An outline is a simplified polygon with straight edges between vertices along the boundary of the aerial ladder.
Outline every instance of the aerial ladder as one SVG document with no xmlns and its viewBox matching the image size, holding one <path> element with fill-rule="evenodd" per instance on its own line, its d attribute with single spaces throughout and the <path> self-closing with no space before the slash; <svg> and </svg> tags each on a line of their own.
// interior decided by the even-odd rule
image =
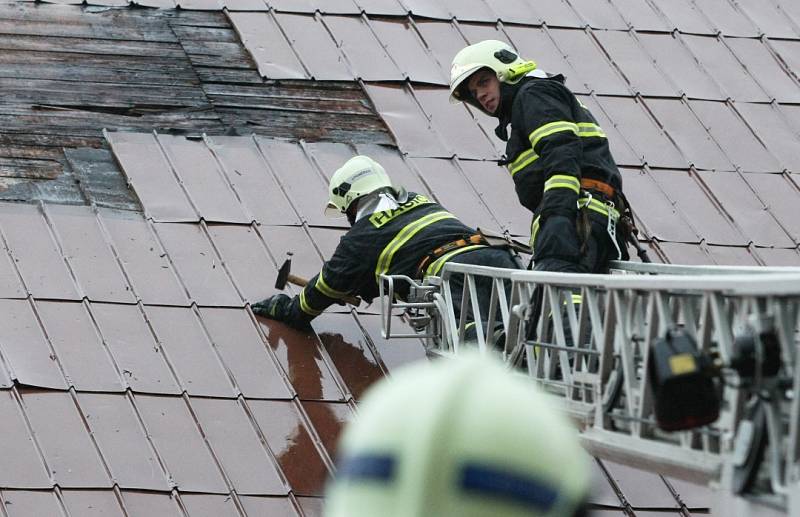
<svg viewBox="0 0 800 517">
<path fill-rule="evenodd" d="M 402 275 L 381 277 L 383 337 L 421 339 L 429 355 L 450 356 L 470 348 L 499 357 L 512 372 L 528 376 L 560 401 L 563 409 L 577 422 L 585 448 L 595 456 L 713 487 L 715 491 L 714 511 L 722 515 L 757 515 L 760 504 L 800 516 L 800 291 L 800 268 L 682 266 L 614 261 L 610 275 L 555 273 L 504 269 L 453 263 L 446 264 L 439 275 L 421 282 Z M 476 285 L 489 282 L 492 286 L 488 314 L 481 314 Z M 463 281 L 462 312 L 456 315 L 450 285 L 457 276 Z M 409 327 L 398 328 L 396 316 L 401 314 Z M 410 294 L 401 301 L 394 295 L 401 288 Z"/>
</svg>

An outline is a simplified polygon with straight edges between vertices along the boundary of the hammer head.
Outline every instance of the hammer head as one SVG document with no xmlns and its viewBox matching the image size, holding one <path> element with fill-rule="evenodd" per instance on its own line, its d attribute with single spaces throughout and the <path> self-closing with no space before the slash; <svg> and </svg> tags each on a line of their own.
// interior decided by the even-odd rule
<svg viewBox="0 0 800 517">
<path fill-rule="evenodd" d="M 279 269 L 275 284 L 275 288 L 279 290 L 283 290 L 286 286 L 290 272 L 291 268 L 291 264 L 292 252 L 288 252 L 287 257 L 285 261 Z"/>
</svg>

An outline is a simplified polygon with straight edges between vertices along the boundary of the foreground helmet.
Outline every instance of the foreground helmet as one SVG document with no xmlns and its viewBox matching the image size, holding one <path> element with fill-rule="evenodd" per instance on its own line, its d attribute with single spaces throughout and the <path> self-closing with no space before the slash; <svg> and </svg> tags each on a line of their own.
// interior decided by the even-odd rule
<svg viewBox="0 0 800 517">
<path fill-rule="evenodd" d="M 496 40 L 486 40 L 466 47 L 457 53 L 452 62 L 450 78 L 450 102 L 455 103 L 467 100 L 462 85 L 473 73 L 483 68 L 487 68 L 493 70 L 501 83 L 515 84 L 526 74 L 536 69 L 536 62 L 522 59 L 514 49 L 506 43 Z"/>
<path fill-rule="evenodd" d="M 338 448 L 339 463 L 336 478 L 328 485 L 324 517 L 537 517 L 571 517 L 583 508 L 589 484 L 589 457 L 580 447 L 575 430 L 530 380 L 509 372 L 489 358 L 475 356 L 419 364 L 401 370 L 372 388 L 360 404 L 358 417 L 344 432 Z"/>
<path fill-rule="evenodd" d="M 340 216 L 346 213 L 351 204 L 359 198 L 382 188 L 391 188 L 397 190 L 385 170 L 380 164 L 368 157 L 359 155 L 352 158 L 334 173 L 329 184 L 329 202 L 325 210 L 325 214 L 332 217 Z"/>
</svg>

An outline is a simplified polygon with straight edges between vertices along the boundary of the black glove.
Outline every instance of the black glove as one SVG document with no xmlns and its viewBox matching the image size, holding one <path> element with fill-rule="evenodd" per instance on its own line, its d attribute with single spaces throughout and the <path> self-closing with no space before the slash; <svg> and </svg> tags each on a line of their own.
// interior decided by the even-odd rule
<svg viewBox="0 0 800 517">
<path fill-rule="evenodd" d="M 285 294 L 279 293 L 256 303 L 251 306 L 253 313 L 260 316 L 280 321 L 285 321 L 289 319 L 290 311 L 290 306 L 292 302 L 292 298 Z"/>
</svg>

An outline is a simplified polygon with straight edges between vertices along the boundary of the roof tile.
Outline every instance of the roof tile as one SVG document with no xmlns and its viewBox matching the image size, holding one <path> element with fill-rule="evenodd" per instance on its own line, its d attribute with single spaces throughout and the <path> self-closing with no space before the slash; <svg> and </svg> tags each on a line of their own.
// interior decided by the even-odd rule
<svg viewBox="0 0 800 517">
<path fill-rule="evenodd" d="M 761 265 L 755 258 L 750 250 L 746 247 L 716 246 L 711 245 L 707 247 L 709 254 L 717 265 L 746 266 L 754 266 Z"/>
<path fill-rule="evenodd" d="M 176 383 L 164 356 L 144 318 L 140 308 L 133 305 L 107 304 L 93 303 L 90 307 L 91 314 L 99 329 L 104 342 L 110 351 L 118 368 L 121 372 L 124 381 L 136 392 L 180 394 L 181 390 Z"/>
<path fill-rule="evenodd" d="M 357 77 L 366 81 L 381 80 L 403 80 L 404 76 L 377 39 L 364 19 L 355 17 L 333 16 L 325 16 L 323 20 L 349 61 Z"/>
<path fill-rule="evenodd" d="M 225 495 L 197 494 L 181 494 L 181 500 L 188 514 L 194 517 L 240 517 L 240 513 L 237 508 L 231 496 Z"/>
<path fill-rule="evenodd" d="M 183 398 L 166 396 L 135 395 L 134 400 L 145 426 L 147 434 L 151 439 L 159 455 L 163 460 L 170 476 L 180 491 L 192 491 L 216 493 L 228 493 L 228 489 L 216 462 L 209 451 L 193 417 Z"/>
<path fill-rule="evenodd" d="M 123 395 L 80 393 L 76 396 L 84 418 L 111 473 L 113 479 L 120 487 L 127 488 L 169 491 L 170 486 L 155 454 L 148 442 L 141 424 L 127 396 Z"/>
<path fill-rule="evenodd" d="M 114 250 L 123 268 L 137 295 L 144 303 L 178 305 L 188 305 L 188 299 L 184 288 L 181 284 L 174 269 L 160 244 L 157 240 L 150 225 L 140 214 L 121 210 L 99 209 L 98 211 L 103 228 L 107 231 L 111 238 Z"/>
<path fill-rule="evenodd" d="M 664 242 L 657 245 L 666 256 L 670 263 L 674 264 L 693 265 L 708 265 L 713 263 L 712 259 L 706 251 L 706 247 L 693 244 L 677 243 Z"/>
<path fill-rule="evenodd" d="M 7 249 L 4 245 L 0 245 L 0 298 L 25 298 L 27 294 L 21 282 L 20 276 L 9 254 Z"/>
<path fill-rule="evenodd" d="M 690 509 L 708 507 L 709 502 L 713 500 L 713 492 L 711 488 L 705 485 L 701 485 L 673 478 L 665 478 L 665 481 L 672 486 L 679 495 L 680 501 Z"/>
<path fill-rule="evenodd" d="M 48 516 L 59 516 L 64 515 L 55 492 L 51 491 L 9 490 L 1 490 L 0 495 L 4 504 L 5 510 L 9 517 Z"/>
<path fill-rule="evenodd" d="M 770 100 L 768 96 L 747 71 L 736 59 L 732 52 L 716 37 L 684 35 L 682 39 L 704 68 L 716 81 L 729 98 L 741 101 L 757 101 L 766 102 Z"/>
<path fill-rule="evenodd" d="M 501 21 L 511 23 L 517 23 L 529 25 L 540 24 L 540 18 L 525 0 L 485 0 L 489 7 L 497 16 Z"/>
<path fill-rule="evenodd" d="M 522 55 L 535 61 L 538 67 L 550 73 L 557 73 L 565 75 L 569 81 L 572 76 L 572 67 L 565 59 L 562 52 L 556 47 L 546 30 L 542 28 L 507 26 L 503 28 L 510 38 L 513 45 Z M 573 91 L 586 92 L 585 88 L 581 85 L 581 89 L 573 89 Z M 578 85 L 570 84 L 571 88 Z"/>
<path fill-rule="evenodd" d="M 301 79 L 308 78 L 308 74 L 298 59 L 290 44 L 283 35 L 272 15 L 266 12 L 262 13 L 244 12 L 230 12 L 228 16 L 246 48 L 252 56 L 262 76 L 271 79 Z"/>
<path fill-rule="evenodd" d="M 227 370 L 244 396 L 250 398 L 291 399 L 293 395 L 275 359 L 257 330 L 251 318 L 244 309 L 203 308 L 199 310 L 205 327 L 225 365 Z"/>
<path fill-rule="evenodd" d="M 380 359 L 390 372 L 394 369 L 413 362 L 426 359 L 426 355 L 420 339 L 416 338 L 411 338 L 400 341 L 395 340 L 390 341 L 382 337 L 382 324 L 381 317 L 377 315 L 358 314 L 356 317 L 365 330 L 375 348 L 379 352 Z M 392 333 L 399 333 L 409 334 L 413 332 L 409 326 L 400 317 L 392 317 Z"/>
<path fill-rule="evenodd" d="M 192 398 L 190 403 L 204 434 L 234 489 L 240 494 L 259 494 L 286 495 L 288 490 L 279 475 L 276 467 L 257 435 L 248 416 L 238 401 L 232 400 Z"/>
<path fill-rule="evenodd" d="M 20 389 L 23 407 L 55 482 L 62 488 L 88 488 L 111 487 L 111 482 L 85 425 L 69 393 L 29 389 Z"/>
<path fill-rule="evenodd" d="M 646 2 L 642 2 L 639 0 L 611 0 L 623 17 L 631 27 L 639 31 L 670 31 L 671 29 L 665 18 L 658 13 Z"/>
<path fill-rule="evenodd" d="M 0 203 L 0 225 L 8 247 L 26 286 L 28 291 L 35 297 L 61 299 L 80 299 L 75 285 L 58 246 L 54 240 L 48 225 L 36 206 L 22 204 Z"/>
<path fill-rule="evenodd" d="M 638 42 L 630 33 L 613 31 L 596 31 L 592 34 L 598 40 L 615 64 L 620 68 L 634 92 L 644 95 L 679 97 L 677 90 L 661 73 L 654 65 L 651 58 L 647 56 Z"/>
<path fill-rule="evenodd" d="M 449 22 L 445 23 L 437 21 L 421 20 L 415 20 L 415 26 L 421 35 L 426 46 L 428 48 L 439 65 L 443 75 L 449 79 L 450 68 L 452 60 L 456 53 L 466 45 L 466 41 L 455 25 Z"/>
<path fill-rule="evenodd" d="M 352 409 L 348 404 L 344 403 L 314 402 L 309 401 L 301 403 L 329 455 L 332 459 L 336 457 L 336 449 L 339 437 L 345 425 L 354 418 L 354 413 Z"/>
<path fill-rule="evenodd" d="M 670 34 L 650 34 L 638 33 L 637 38 L 648 54 L 652 56 L 660 70 L 671 79 L 672 83 L 676 85 L 679 91 L 691 98 L 716 99 L 724 98 L 719 86 L 711 78 L 699 65 L 694 57 L 676 35 Z"/>
<path fill-rule="evenodd" d="M 450 19 L 452 16 L 446 2 L 440 2 L 429 0 L 398 0 L 399 3 L 403 5 L 408 12 L 416 16 L 438 19 Z"/>
<path fill-rule="evenodd" d="M 279 322 L 259 318 L 258 322 L 261 329 L 267 337 L 269 345 L 274 351 L 284 371 L 299 397 L 304 400 L 319 400 L 338 401 L 347 399 L 340 385 L 340 377 L 333 371 L 328 354 L 323 349 L 315 336 L 306 332 L 298 331 Z"/>
<path fill-rule="evenodd" d="M 673 508 L 680 509 L 680 504 L 671 494 L 666 485 L 658 474 L 647 472 L 603 459 L 603 464 L 610 477 L 623 493 L 629 504 L 635 507 L 654 507 L 666 509 Z"/>
<path fill-rule="evenodd" d="M 355 3 L 365 12 L 369 15 L 395 15 L 402 16 L 407 14 L 407 10 L 396 0 L 354 0 Z"/>
<path fill-rule="evenodd" d="M 602 505 L 608 507 L 619 507 L 621 508 L 622 504 L 615 488 L 608 479 L 607 475 L 601 466 L 601 460 L 595 458 L 590 462 L 591 482 L 588 501 L 593 505 Z"/>
<path fill-rule="evenodd" d="M 584 84 L 588 90 L 600 94 L 608 94 L 627 95 L 631 93 L 630 89 L 609 62 L 594 40 L 584 30 L 573 30 L 553 29 L 549 31 L 559 49 L 564 53 L 568 61 L 573 64 L 573 69 L 576 74 L 577 81 Z M 584 91 L 578 88 L 574 91 Z"/>
<path fill-rule="evenodd" d="M 764 261 L 768 266 L 789 266 L 796 267 L 800 266 L 800 252 L 796 249 L 768 248 L 758 248 L 757 253 Z"/>
<path fill-rule="evenodd" d="M 479 227 L 495 231 L 500 229 L 500 225 L 463 175 L 455 166 L 452 160 L 431 158 L 412 158 L 411 161 L 432 188 L 439 202 L 448 210 L 472 228 Z"/>
<path fill-rule="evenodd" d="M 89 207 L 60 205 L 44 205 L 45 214 L 50 220 L 59 238 L 61 248 L 84 293 L 93 301 L 135 302 L 133 294 L 107 241 L 101 232 L 95 213 Z"/>
<path fill-rule="evenodd" d="M 494 162 L 459 160 L 458 165 L 469 183 L 473 186 L 492 214 L 500 224 L 502 230 L 508 230 L 514 235 L 530 235 L 531 214 L 517 202 L 512 178 L 505 167 L 500 167 Z"/>
<path fill-rule="evenodd" d="M 715 140 L 717 141 L 733 164 L 744 171 L 763 172 L 779 172 L 783 169 L 750 129 L 736 115 L 726 103 L 707 101 L 689 101 L 689 105 Z"/>
<path fill-rule="evenodd" d="M 609 0 L 569 0 L 569 3 L 588 24 L 591 28 L 607 30 L 626 30 L 630 27 L 623 19 Z"/>
<path fill-rule="evenodd" d="M 743 179 L 755 193 L 764 203 L 769 212 L 778 222 L 786 233 L 796 242 L 800 242 L 800 221 L 797 216 L 797 210 L 800 205 L 800 191 L 797 186 L 793 184 L 785 174 L 745 174 Z M 753 209 L 757 208 L 756 204 Z"/>
<path fill-rule="evenodd" d="M 460 21 L 471 21 L 488 22 L 493 23 L 497 21 L 498 17 L 490 7 L 484 0 L 441 0 L 446 6 L 451 16 L 455 17 Z M 426 0 L 433 3 L 437 0 Z M 406 2 L 409 0 L 402 0 L 401 1 Z"/>
<path fill-rule="evenodd" d="M 308 279 L 321 270 L 323 261 L 304 227 L 274 226 L 262 226 L 259 230 L 278 264 L 282 265 L 286 258 L 288 252 L 293 252 L 291 271 L 296 275 Z M 286 289 L 300 293 L 298 288 L 291 286 Z M 275 294 L 273 289 L 269 294 Z M 271 280 L 270 286 L 275 283 Z"/>
<path fill-rule="evenodd" d="M 13 378 L 26 385 L 58 389 L 66 389 L 67 385 L 61 372 L 55 355 L 46 340 L 30 302 L 26 300 L 0 300 L 0 313 L 4 317 L 0 326 L 0 347 L 4 361 L 9 369 Z"/>
<path fill-rule="evenodd" d="M 35 307 L 43 326 L 70 383 L 78 390 L 95 391 L 123 391 L 124 387 L 115 366 L 112 362 L 108 351 L 102 342 L 90 317 L 83 303 L 63 302 L 37 301 Z"/>
<path fill-rule="evenodd" d="M 300 517 L 297 511 L 288 498 L 282 497 L 267 497 L 245 496 L 240 495 L 239 499 L 247 515 Z"/>
<path fill-rule="evenodd" d="M 175 0 L 176 6 L 182 9 L 201 10 L 220 10 L 224 8 L 226 4 L 226 0 Z M 227 3 L 235 4 L 237 0 L 231 0 Z M 265 9 L 266 5 L 262 3 L 259 8 Z"/>
<path fill-rule="evenodd" d="M 613 157 L 618 165 L 625 165 L 638 166 L 642 165 L 642 158 L 638 156 L 626 139 L 619 131 L 616 126 L 616 122 L 611 119 L 593 96 L 581 95 L 577 95 L 579 101 L 587 106 L 606 134 Z"/>
<path fill-rule="evenodd" d="M 436 84 L 447 85 L 449 80 L 435 61 L 432 56 L 424 47 L 414 28 L 404 20 L 393 21 L 371 20 L 370 25 L 381 43 L 404 75 L 412 81 Z"/>
<path fill-rule="evenodd" d="M 319 171 L 327 184 L 334 173 L 337 170 L 348 160 L 354 156 L 354 152 L 352 147 L 344 143 L 328 142 L 303 142 L 303 146 L 307 153 L 311 156 Z"/>
<path fill-rule="evenodd" d="M 734 107 L 743 117 L 745 121 L 765 144 L 771 154 L 778 159 L 778 169 L 783 169 L 795 172 L 800 172 L 800 138 L 795 134 L 774 105 L 747 103 L 735 103 Z"/>
<path fill-rule="evenodd" d="M 728 220 L 729 216 L 723 213 L 704 191 L 690 173 L 679 171 L 657 170 L 659 171 L 651 171 L 651 175 L 675 206 L 684 216 L 684 220 L 688 222 L 696 232 L 708 242 L 716 244 L 737 245 L 745 245 L 749 242 Z"/>
<path fill-rule="evenodd" d="M 247 402 L 256 421 L 290 485 L 294 493 L 300 495 L 320 495 L 329 472 L 318 450 L 294 404 L 287 402 L 254 400 Z"/>
<path fill-rule="evenodd" d="M 568 5 L 564 0 L 527 0 L 533 10 L 539 14 L 541 21 L 545 23 L 550 27 L 583 27 L 582 23 L 574 11 Z"/>
<path fill-rule="evenodd" d="M 760 32 L 747 17 L 728 0 L 704 0 L 701 2 L 695 2 L 695 7 L 704 13 L 706 17 L 717 30 L 726 36 L 753 37 L 759 36 Z"/>
<path fill-rule="evenodd" d="M 682 152 L 696 168 L 703 169 L 733 170 L 733 166 L 713 140 L 708 132 L 700 123 L 684 101 L 661 99 L 646 99 L 645 104 L 653 114 Z"/>
<path fill-rule="evenodd" d="M 792 38 L 797 39 L 800 35 L 796 27 L 792 25 L 785 15 L 778 10 L 772 2 L 764 2 L 760 0 L 736 0 L 738 6 L 758 27 L 763 33 L 772 38 Z"/>
<path fill-rule="evenodd" d="M 143 206 L 146 215 L 160 221 L 195 221 L 199 218 L 174 174 L 154 136 L 150 134 L 107 132 L 106 137 L 119 164 L 134 189 Z"/>
<path fill-rule="evenodd" d="M 395 149 L 386 146 L 367 144 L 360 144 L 356 146 L 357 153 L 372 157 L 384 167 L 395 182 L 410 191 L 430 196 L 432 193 L 428 187 L 415 171 L 411 169 L 400 153 Z"/>
<path fill-rule="evenodd" d="M 768 44 L 775 51 L 791 73 L 796 79 L 800 79 L 800 41 L 792 40 L 769 40 Z"/>
<path fill-rule="evenodd" d="M 145 310 L 145 314 L 153 329 L 164 354 L 170 363 L 183 389 L 191 395 L 226 397 L 234 397 L 236 392 L 213 346 L 208 339 L 192 309 L 154 306 L 147 306 Z"/>
<path fill-rule="evenodd" d="M 199 305 L 211 305 L 242 306 L 242 301 L 226 273 L 218 256 L 202 227 L 196 224 L 159 223 L 154 225 L 156 231 L 190 296 Z"/>
<path fill-rule="evenodd" d="M 249 214 L 247 220 L 254 220 L 262 224 L 299 224 L 300 220 L 274 176 L 264 156 L 258 149 L 253 139 L 248 137 L 215 137 L 208 138 L 206 143 L 220 163 L 222 169 L 241 203 Z"/>
<path fill-rule="evenodd" d="M 352 80 L 354 75 L 350 70 L 346 60 L 319 17 L 293 14 L 276 13 L 275 18 L 289 40 L 293 49 L 298 55 L 315 80 Z"/>
<path fill-rule="evenodd" d="M 785 69 L 773 55 L 762 41 L 753 39 L 727 38 L 726 43 L 748 70 L 751 76 L 755 78 L 771 97 L 781 102 L 789 102 L 796 103 L 800 102 L 800 89 L 797 82 L 788 75 Z"/>
<path fill-rule="evenodd" d="M 710 26 L 692 1 L 693 0 L 650 0 L 667 18 L 671 22 L 670 29 L 676 28 L 682 33 L 705 34 L 714 34 L 715 32 Z"/>
<path fill-rule="evenodd" d="M 184 515 L 179 508 L 174 494 L 166 493 L 143 492 L 130 490 L 121 490 L 123 503 L 129 515 L 150 515 L 162 517 L 183 517 Z"/>
<path fill-rule="evenodd" d="M 52 487 L 52 482 L 43 462 L 35 446 L 25 422 L 24 416 L 12 391 L 4 389 L 0 391 L 0 411 L 3 417 L 0 421 L 0 434 L 3 438 L 0 442 L 0 455 L 2 455 L 4 467 L 0 471 L 0 486 L 7 488 L 48 488 Z M 29 515 L 43 515 L 35 512 Z"/>
</svg>

